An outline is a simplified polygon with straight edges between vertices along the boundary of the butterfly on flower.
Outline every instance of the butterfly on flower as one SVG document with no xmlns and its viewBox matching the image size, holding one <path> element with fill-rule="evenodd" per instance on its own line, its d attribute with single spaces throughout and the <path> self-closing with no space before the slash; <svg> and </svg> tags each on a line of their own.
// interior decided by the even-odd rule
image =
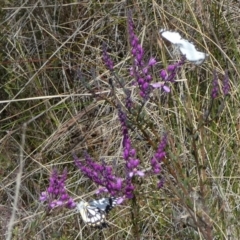
<svg viewBox="0 0 240 240">
<path fill-rule="evenodd" d="M 192 43 L 187 40 L 182 38 L 180 34 L 178 32 L 174 32 L 168 31 L 164 29 L 161 29 L 160 32 L 161 36 L 166 39 L 173 44 L 177 46 L 178 49 L 180 50 L 181 54 L 185 55 L 186 59 L 191 62 L 197 65 L 199 65 L 203 63 L 208 55 L 208 54 L 198 51 L 196 49 L 193 43 Z"/>
<path fill-rule="evenodd" d="M 106 222 L 106 214 L 114 207 L 118 204 L 119 198 L 110 197 L 108 198 L 104 198 L 97 200 L 89 201 L 91 202 L 82 201 L 77 204 L 77 209 L 79 210 L 83 220 L 87 225 L 102 228 L 104 228 L 108 226 Z"/>
</svg>

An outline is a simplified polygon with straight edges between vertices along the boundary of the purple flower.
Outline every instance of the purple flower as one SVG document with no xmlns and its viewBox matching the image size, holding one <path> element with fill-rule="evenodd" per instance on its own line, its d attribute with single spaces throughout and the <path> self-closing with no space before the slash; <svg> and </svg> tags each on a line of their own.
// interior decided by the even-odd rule
<svg viewBox="0 0 240 240">
<path fill-rule="evenodd" d="M 218 77 L 216 70 L 214 70 L 213 74 L 213 78 L 212 87 L 213 85 L 211 95 L 212 99 L 215 99 L 218 95 L 219 90 Z"/>
<path fill-rule="evenodd" d="M 98 194 L 107 193 L 108 193 L 108 190 L 104 187 L 99 187 L 96 191 L 95 193 L 98 195 Z"/>
<path fill-rule="evenodd" d="M 118 197 L 117 200 L 117 205 L 121 205 L 122 203 L 125 199 L 124 197 Z"/>
<path fill-rule="evenodd" d="M 150 85 L 154 88 L 159 88 L 163 90 L 164 92 L 168 93 L 170 92 L 170 88 L 167 86 L 167 82 L 174 82 L 177 74 L 178 72 L 185 62 L 185 57 L 183 56 L 180 61 L 174 64 L 168 66 L 167 68 L 160 71 L 160 78 L 164 81 L 155 83 L 150 83 Z"/>
<path fill-rule="evenodd" d="M 129 199 L 133 198 L 134 194 L 133 195 L 134 189 L 134 185 L 132 183 L 131 179 L 127 179 L 126 181 L 125 194 L 126 198 Z"/>
<path fill-rule="evenodd" d="M 170 88 L 163 82 L 158 82 L 156 83 L 151 83 L 150 85 L 154 88 L 158 88 L 162 89 L 166 92 L 169 93 L 170 92 Z"/>
<path fill-rule="evenodd" d="M 154 66 L 156 63 L 156 59 L 152 57 L 151 57 L 148 63 L 148 66 Z"/>
<path fill-rule="evenodd" d="M 43 202 L 47 201 L 48 200 L 48 196 L 46 191 L 45 191 L 43 192 L 42 192 L 39 198 L 40 201 Z"/>
<path fill-rule="evenodd" d="M 134 71 L 133 67 L 130 67 L 129 72 L 130 70 L 130 75 L 133 76 L 134 76 Z"/>
<path fill-rule="evenodd" d="M 162 70 L 160 73 L 160 77 L 165 81 L 167 81 L 168 74 L 166 70 Z"/>
<path fill-rule="evenodd" d="M 128 174 L 131 179 L 134 175 L 135 175 L 142 176 L 140 177 L 144 176 L 144 173 L 143 172 L 138 170 L 137 168 L 140 162 L 138 159 L 130 158 L 126 164 L 127 168 L 129 172 Z"/>
<path fill-rule="evenodd" d="M 49 180 L 49 186 L 46 191 L 42 192 L 39 199 L 42 202 L 48 202 L 48 206 L 50 210 L 56 207 L 63 206 L 67 207 L 68 208 L 73 208 L 77 205 L 76 204 L 73 199 L 69 196 L 65 188 L 65 182 L 67 178 L 67 171 L 65 168 L 64 170 L 62 174 L 63 175 L 59 175 L 56 169 L 53 169 L 51 176 Z"/>
<path fill-rule="evenodd" d="M 186 58 L 183 56 L 180 60 L 180 61 L 174 64 L 168 66 L 166 70 L 162 70 L 160 73 L 160 77 L 161 77 L 163 81 L 170 82 L 174 82 L 177 74 L 183 65 L 184 65 Z"/>
</svg>

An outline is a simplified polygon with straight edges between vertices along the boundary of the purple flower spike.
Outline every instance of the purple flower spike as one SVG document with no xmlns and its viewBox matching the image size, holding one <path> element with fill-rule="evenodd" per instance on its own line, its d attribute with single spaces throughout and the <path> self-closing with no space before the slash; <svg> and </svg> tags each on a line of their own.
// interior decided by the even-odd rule
<svg viewBox="0 0 240 240">
<path fill-rule="evenodd" d="M 73 157 L 76 165 L 79 168 L 83 174 L 95 183 L 101 187 L 95 192 L 98 194 L 105 192 L 107 192 L 114 196 L 119 192 L 121 191 L 123 183 L 123 180 L 113 175 L 111 166 L 107 166 L 102 160 L 102 164 L 97 163 L 92 160 L 90 156 L 86 153 L 85 154 L 85 163 L 83 164 L 74 153 Z"/>
<path fill-rule="evenodd" d="M 218 77 L 216 70 L 214 70 L 213 74 L 213 78 L 212 87 L 213 85 L 211 95 L 212 99 L 213 99 L 217 98 L 219 90 Z"/>
<path fill-rule="evenodd" d="M 125 91 L 126 95 L 126 100 L 125 104 L 126 108 L 130 111 L 133 106 L 133 102 L 131 98 L 131 94 L 130 90 L 126 89 Z"/>
<path fill-rule="evenodd" d="M 223 83 L 223 91 L 224 95 L 228 95 L 230 90 L 230 86 L 228 74 L 227 69 L 225 72 Z"/>
<path fill-rule="evenodd" d="M 39 199 L 42 202 L 48 202 L 48 206 L 50 210 L 51 209 L 61 206 L 64 206 L 71 209 L 75 208 L 76 204 L 73 199 L 69 196 L 65 188 L 65 182 L 67 178 L 67 170 L 65 169 L 62 174 L 63 175 L 58 175 L 57 169 L 53 169 L 51 176 L 49 180 L 49 186 L 46 191 L 42 192 Z"/>
<path fill-rule="evenodd" d="M 159 174 L 161 171 L 161 164 L 163 159 L 165 158 L 166 154 L 165 149 L 167 145 L 167 134 L 164 134 L 164 135 L 161 142 L 158 147 L 157 151 L 156 152 L 152 158 L 150 162 L 152 167 L 152 170 L 154 174 Z M 160 180 L 158 184 L 158 188 L 161 188 L 163 185 L 164 181 L 162 180 Z"/>
<path fill-rule="evenodd" d="M 104 63 L 108 70 L 112 71 L 113 69 L 114 64 L 109 55 L 107 52 L 107 48 L 105 43 L 103 43 L 103 48 L 102 46 L 103 52 L 103 54 L 102 59 Z"/>
<path fill-rule="evenodd" d="M 152 158 L 150 162 L 152 167 L 152 170 L 154 174 L 159 174 L 161 171 L 161 164 L 163 159 L 165 158 L 166 154 L 165 149 L 167 145 L 167 134 L 164 134 L 164 135 L 160 143 L 156 152 Z"/>
<path fill-rule="evenodd" d="M 118 110 L 119 119 L 121 123 L 122 127 L 123 139 L 123 158 L 125 159 L 126 163 L 126 167 L 128 174 L 128 176 L 132 177 L 135 175 L 143 176 L 145 174 L 137 169 L 140 163 L 139 159 L 136 158 L 136 151 L 131 145 L 131 141 L 128 133 L 127 122 L 127 118 L 125 114 L 121 109 L 120 106 Z"/>
<path fill-rule="evenodd" d="M 164 179 L 162 178 L 158 183 L 157 187 L 158 185 L 158 188 L 162 188 L 164 184 Z"/>
<path fill-rule="evenodd" d="M 122 127 L 123 141 L 122 143 L 123 147 L 123 158 L 125 159 L 126 163 L 126 171 L 125 190 L 125 197 L 129 199 L 133 197 L 134 185 L 133 187 L 132 180 L 133 176 L 139 175 L 140 177 L 144 176 L 144 173 L 138 169 L 140 162 L 140 160 L 136 158 L 136 150 L 132 147 L 130 138 L 128 133 L 127 120 L 126 114 L 122 111 L 120 105 L 118 108 L 118 114 L 120 122 Z"/>
<path fill-rule="evenodd" d="M 141 47 L 140 42 L 134 32 L 134 26 L 131 15 L 129 12 L 128 17 L 128 26 L 129 40 L 131 47 L 131 52 L 133 59 L 133 66 L 132 66 L 130 71 L 130 75 L 135 77 L 135 79 L 139 87 L 140 91 L 140 96 L 145 100 L 147 100 L 152 89 L 150 86 L 150 82 L 152 81 L 152 77 L 149 73 L 149 69 L 156 64 L 156 62 L 155 58 L 151 57 L 147 63 L 144 60 L 144 50 L 142 46 Z"/>
</svg>

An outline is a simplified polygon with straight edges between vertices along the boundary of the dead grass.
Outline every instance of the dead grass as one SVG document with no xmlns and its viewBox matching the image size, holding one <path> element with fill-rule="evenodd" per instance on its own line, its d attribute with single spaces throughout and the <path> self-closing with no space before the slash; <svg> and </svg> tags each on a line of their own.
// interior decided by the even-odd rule
<svg viewBox="0 0 240 240">
<path fill-rule="evenodd" d="M 239 77 L 240 71 L 239 40 L 239 15 L 240 7 L 238 1 L 126 1 L 91 0 L 82 2 L 65 0 L 57 3 L 48 0 L 19 2 L 15 0 L 2 3 L 0 17 L 1 21 L 0 60 L 1 83 L 0 94 L 1 112 L 0 119 L 1 128 L 0 137 L 0 233 L 1 239 L 70 239 L 231 239 L 239 239 L 239 154 Z M 111 227 L 103 231 L 85 227 L 77 211 L 63 210 L 56 210 L 47 215 L 43 206 L 39 201 L 39 195 L 47 187 L 50 170 L 55 166 L 60 169 L 67 167 L 69 171 L 67 185 L 70 194 L 76 198 L 95 199 L 93 192 L 96 187 L 77 170 L 70 153 L 74 151 L 80 156 L 85 148 L 96 159 L 103 159 L 110 164 L 115 163 L 115 169 L 118 173 L 123 171 L 123 164 L 121 143 L 122 137 L 116 107 L 116 101 L 108 81 L 111 76 L 102 62 L 101 44 L 105 41 L 115 65 L 115 71 L 124 81 L 131 92 L 134 103 L 139 107 L 140 99 L 137 87 L 132 87 L 129 72 L 131 61 L 127 35 L 126 12 L 133 9 L 133 20 L 135 24 L 135 32 L 140 38 L 147 57 L 154 56 L 159 62 L 153 70 L 154 81 L 159 81 L 159 70 L 175 60 L 171 58 L 171 47 L 159 38 L 158 29 L 165 28 L 177 31 L 196 44 L 199 49 L 208 53 L 210 57 L 203 65 L 196 67 L 189 63 L 182 70 L 178 77 L 179 83 L 172 86 L 170 94 L 163 99 L 156 90 L 148 103 L 144 107 L 138 120 L 134 114 L 129 114 L 132 141 L 140 159 L 142 170 L 150 167 L 149 160 L 154 153 L 163 133 L 167 130 L 169 137 L 167 156 L 164 162 L 162 175 L 166 181 L 161 191 L 156 188 L 157 179 L 153 176 L 136 181 L 137 191 L 136 206 L 132 205 L 131 201 L 111 212 L 109 219 Z M 219 83 L 223 80 L 224 71 L 228 69 L 231 85 L 231 94 L 225 98 L 221 96 L 212 103 L 210 98 L 214 68 L 219 73 Z M 116 83 L 116 98 L 122 103 L 125 97 L 122 88 Z"/>
</svg>

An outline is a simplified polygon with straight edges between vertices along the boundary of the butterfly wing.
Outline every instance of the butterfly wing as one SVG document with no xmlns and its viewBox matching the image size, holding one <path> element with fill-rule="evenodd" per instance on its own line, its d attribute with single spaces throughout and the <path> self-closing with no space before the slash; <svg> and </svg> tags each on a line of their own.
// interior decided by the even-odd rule
<svg viewBox="0 0 240 240">
<path fill-rule="evenodd" d="M 98 200 L 94 200 L 89 203 L 92 206 L 94 206 L 107 213 L 114 207 L 117 205 L 118 198 L 115 198 L 112 197 L 108 198 L 103 198 Z"/>
<path fill-rule="evenodd" d="M 98 227 L 102 228 L 107 227 L 106 219 L 106 215 L 111 209 L 117 205 L 117 203 L 118 199 L 110 197 L 111 198 L 103 198 L 98 200 L 94 200 L 88 203 L 89 202 L 82 201 L 77 204 L 78 211 L 79 210 L 83 220 L 87 225 L 92 226 Z"/>
<path fill-rule="evenodd" d="M 202 63 L 205 59 L 206 58 L 206 54 L 202 52 L 197 51 L 193 43 L 190 42 L 184 39 L 182 39 L 180 44 L 178 45 L 179 47 L 179 49 L 183 55 L 185 55 L 187 59 L 188 60 L 196 64 L 198 63 L 198 64 Z"/>
<path fill-rule="evenodd" d="M 181 35 L 177 32 L 173 32 L 162 29 L 161 31 L 160 29 L 160 33 L 162 37 L 166 39 L 173 44 L 178 44 L 181 39 L 182 39 Z"/>
<path fill-rule="evenodd" d="M 89 203 L 84 201 L 82 201 L 76 205 L 81 215 L 83 220 L 86 224 L 90 226 L 101 227 L 105 227 L 108 225 L 105 223 L 106 217 L 106 213 L 100 209 L 94 206 L 89 205 Z"/>
<path fill-rule="evenodd" d="M 108 224 L 105 223 L 106 217 L 106 213 L 102 211 L 98 208 L 92 206 L 88 206 L 87 209 L 87 221 L 86 223 L 91 226 L 103 227 Z"/>
<path fill-rule="evenodd" d="M 202 52 L 197 51 L 193 43 L 192 43 L 187 40 L 182 38 L 178 32 L 173 32 L 164 30 L 160 30 L 160 35 L 169 41 L 173 44 L 175 44 L 179 49 L 181 53 L 181 54 L 185 55 L 186 59 L 191 62 L 198 65 L 202 64 L 208 55 Z"/>
</svg>

